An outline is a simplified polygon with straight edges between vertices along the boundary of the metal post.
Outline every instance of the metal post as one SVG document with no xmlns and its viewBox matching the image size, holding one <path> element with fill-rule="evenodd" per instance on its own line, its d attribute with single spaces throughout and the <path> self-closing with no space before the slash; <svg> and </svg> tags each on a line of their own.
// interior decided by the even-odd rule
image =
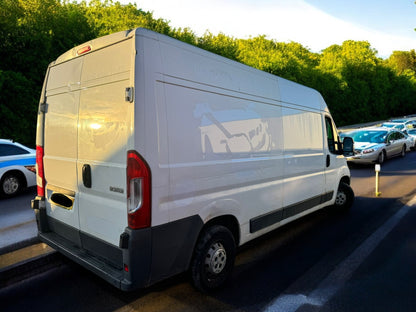
<svg viewBox="0 0 416 312">
<path fill-rule="evenodd" d="M 376 176 L 375 187 L 375 193 L 376 197 L 379 197 L 381 194 L 381 192 L 379 192 L 379 173 L 381 169 L 380 166 L 380 164 L 376 164 L 375 167 Z"/>
</svg>

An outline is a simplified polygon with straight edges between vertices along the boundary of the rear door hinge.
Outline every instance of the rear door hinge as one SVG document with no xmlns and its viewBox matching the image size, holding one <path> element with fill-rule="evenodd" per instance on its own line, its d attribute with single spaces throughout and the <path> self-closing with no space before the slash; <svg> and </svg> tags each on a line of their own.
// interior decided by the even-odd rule
<svg viewBox="0 0 416 312">
<path fill-rule="evenodd" d="M 40 106 L 40 112 L 45 113 L 47 113 L 47 103 L 45 102 L 43 103 L 41 103 Z"/>
<path fill-rule="evenodd" d="M 134 98 L 134 88 L 132 87 L 127 87 L 125 90 L 125 101 L 130 102 L 130 103 L 133 102 Z"/>
</svg>

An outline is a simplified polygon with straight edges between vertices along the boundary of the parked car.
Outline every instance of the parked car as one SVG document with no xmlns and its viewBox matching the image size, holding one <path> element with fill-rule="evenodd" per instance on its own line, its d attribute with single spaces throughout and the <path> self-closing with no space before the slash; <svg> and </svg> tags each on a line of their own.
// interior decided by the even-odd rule
<svg viewBox="0 0 416 312">
<path fill-rule="evenodd" d="M 405 123 L 393 122 L 386 122 L 382 124 L 381 123 L 381 127 L 392 129 L 398 130 L 401 131 L 405 131 L 407 128 Z"/>
<path fill-rule="evenodd" d="M 409 143 L 404 133 L 400 131 L 387 129 L 388 128 L 372 128 L 368 129 L 361 129 L 345 134 L 345 135 L 353 138 L 354 142 L 354 156 L 347 157 L 347 161 L 355 163 L 383 163 L 388 158 L 401 155 L 400 156 L 404 157 Z"/>
<path fill-rule="evenodd" d="M 396 123 L 401 123 L 405 124 L 406 128 L 409 129 L 416 128 L 416 117 L 409 117 L 411 118 L 395 119 L 391 120 L 391 122 Z"/>
<path fill-rule="evenodd" d="M 0 194 L 4 197 L 10 197 L 15 195 L 25 188 L 36 185 L 36 171 L 35 167 L 36 161 L 36 151 L 16 142 L 10 140 L 0 139 Z"/>
<path fill-rule="evenodd" d="M 416 128 L 414 129 L 408 129 L 408 137 L 412 139 L 413 141 L 413 147 L 412 145 L 411 149 L 415 150 L 416 144 Z"/>
</svg>

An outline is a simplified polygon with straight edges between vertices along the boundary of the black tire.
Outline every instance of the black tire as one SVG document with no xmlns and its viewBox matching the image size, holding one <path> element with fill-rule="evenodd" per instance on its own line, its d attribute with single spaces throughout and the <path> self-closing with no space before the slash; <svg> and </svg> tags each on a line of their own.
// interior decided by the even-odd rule
<svg viewBox="0 0 416 312">
<path fill-rule="evenodd" d="M 354 201 L 354 197 L 355 197 L 354 193 L 351 187 L 347 184 L 343 182 L 341 182 L 337 191 L 334 207 L 336 207 L 337 210 L 342 211 L 346 211 L 350 209 Z"/>
<path fill-rule="evenodd" d="M 19 176 L 13 173 L 6 173 L 1 180 L 0 185 L 0 194 L 4 196 L 5 197 L 10 197 L 14 196 L 20 192 L 23 186 L 23 182 Z"/>
<path fill-rule="evenodd" d="M 405 157 L 406 153 L 406 145 L 403 145 L 400 156 L 403 157 Z"/>
<path fill-rule="evenodd" d="M 231 275 L 234 264 L 236 248 L 235 240 L 231 232 L 226 227 L 218 225 L 214 225 L 204 230 L 197 243 L 191 264 L 191 275 L 194 287 L 203 292 L 211 292 L 223 286 Z"/>
<path fill-rule="evenodd" d="M 383 149 L 382 153 L 381 151 L 377 159 L 377 163 L 380 164 L 384 163 L 386 156 L 385 152 L 384 151 Z"/>
</svg>

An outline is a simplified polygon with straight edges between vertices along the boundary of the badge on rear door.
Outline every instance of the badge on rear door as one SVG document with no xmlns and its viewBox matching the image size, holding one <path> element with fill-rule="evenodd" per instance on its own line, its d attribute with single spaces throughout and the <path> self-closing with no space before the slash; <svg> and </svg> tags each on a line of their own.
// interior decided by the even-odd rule
<svg viewBox="0 0 416 312">
<path fill-rule="evenodd" d="M 109 187 L 110 191 L 119 193 L 123 194 L 124 193 L 124 189 L 116 187 L 111 186 Z"/>
</svg>

